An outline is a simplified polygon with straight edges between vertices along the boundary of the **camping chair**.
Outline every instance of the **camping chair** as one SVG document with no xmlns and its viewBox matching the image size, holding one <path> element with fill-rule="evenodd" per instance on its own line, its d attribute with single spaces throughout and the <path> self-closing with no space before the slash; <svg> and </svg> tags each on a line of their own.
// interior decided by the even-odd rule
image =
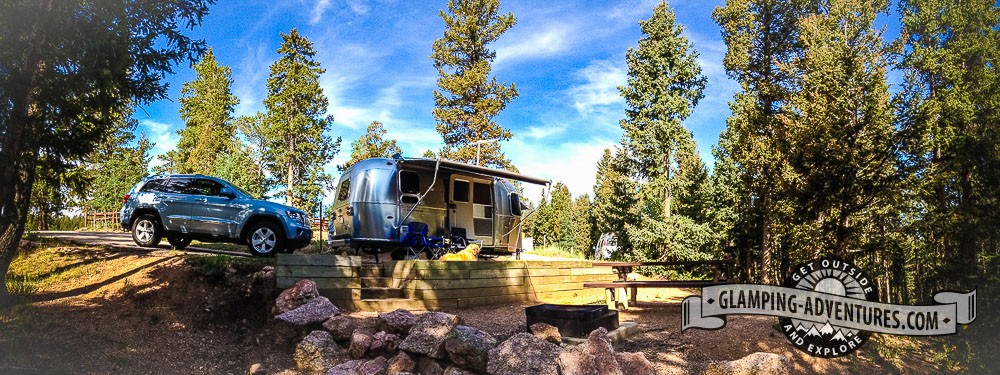
<svg viewBox="0 0 1000 375">
<path fill-rule="evenodd" d="M 436 258 L 438 251 L 442 246 L 442 239 L 439 237 L 428 237 L 428 224 L 414 221 L 408 224 L 408 231 L 400 243 L 407 248 L 406 259 L 417 259 L 421 252 L 426 252 L 428 259 Z"/>
</svg>

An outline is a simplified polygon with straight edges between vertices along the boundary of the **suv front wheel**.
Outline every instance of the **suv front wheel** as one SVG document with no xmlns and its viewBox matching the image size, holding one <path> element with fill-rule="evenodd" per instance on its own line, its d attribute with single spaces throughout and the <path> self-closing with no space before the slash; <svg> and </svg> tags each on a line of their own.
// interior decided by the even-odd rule
<svg viewBox="0 0 1000 375">
<path fill-rule="evenodd" d="M 284 250 L 284 241 L 279 228 L 274 224 L 270 222 L 260 222 L 252 227 L 249 232 L 248 239 L 248 247 L 251 253 L 256 256 L 272 256 L 276 253 Z"/>
<path fill-rule="evenodd" d="M 145 214 L 136 219 L 132 226 L 132 237 L 135 243 L 143 247 L 154 247 L 158 245 L 162 237 L 162 230 L 158 219 L 154 216 L 149 214 Z"/>
</svg>

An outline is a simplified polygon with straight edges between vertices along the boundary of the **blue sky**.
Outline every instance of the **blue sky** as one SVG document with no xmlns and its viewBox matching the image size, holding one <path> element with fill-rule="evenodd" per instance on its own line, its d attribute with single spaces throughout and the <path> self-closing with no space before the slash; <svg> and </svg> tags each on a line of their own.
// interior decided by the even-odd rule
<svg viewBox="0 0 1000 375">
<path fill-rule="evenodd" d="M 444 34 L 439 12 L 447 1 L 340 0 L 219 1 L 192 36 L 205 39 L 221 63 L 233 68 L 233 91 L 240 99 L 235 115 L 248 115 L 262 110 L 269 67 L 276 59 L 281 34 L 295 28 L 315 44 L 316 58 L 327 71 L 320 82 L 330 102 L 329 111 L 335 118 L 332 134 L 344 138 L 343 148 L 329 169 L 349 158 L 349 143 L 358 137 L 372 120 L 382 121 L 389 137 L 397 140 L 405 156 L 419 156 L 426 150 L 442 146 L 431 111 L 437 74 L 430 59 L 432 41 Z M 502 12 L 514 12 L 518 23 L 490 47 L 498 51 L 493 73 L 499 81 L 517 84 L 520 94 L 496 120 L 515 135 L 501 147 L 522 173 L 566 183 L 575 196 L 592 192 L 597 162 L 604 148 L 614 147 L 622 135 L 618 123 L 624 114 L 624 103 L 616 87 L 626 81 L 625 51 L 642 37 L 637 21 L 650 17 L 656 1 L 502 1 Z M 698 60 L 709 81 L 702 100 L 685 124 L 693 134 L 703 159 L 712 164 L 711 146 L 716 144 L 730 113 L 727 103 L 740 86 L 726 77 L 722 64 L 726 48 L 710 12 L 724 1 L 677 1 L 671 4 L 700 56 Z M 175 67 L 175 74 L 169 75 L 169 98 L 144 106 L 134 115 L 149 138 L 155 143 L 154 156 L 175 148 L 178 138 L 175 132 L 184 126 L 178 114 L 181 85 L 195 77 L 188 65 Z M 536 202 L 541 190 L 532 188 L 526 192 Z"/>
</svg>

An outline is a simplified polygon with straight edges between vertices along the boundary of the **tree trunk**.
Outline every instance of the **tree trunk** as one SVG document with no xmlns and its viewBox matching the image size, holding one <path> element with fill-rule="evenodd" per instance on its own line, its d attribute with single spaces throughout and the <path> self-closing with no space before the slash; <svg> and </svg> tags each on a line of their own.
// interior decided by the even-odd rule
<svg viewBox="0 0 1000 375">
<path fill-rule="evenodd" d="M 769 212 L 770 206 L 770 189 L 764 188 L 762 192 L 761 206 L 762 228 L 761 246 L 762 254 L 762 268 L 761 273 L 762 277 L 761 282 L 765 284 L 771 284 L 778 281 L 774 276 L 778 266 L 777 255 L 771 243 L 770 236 L 771 217 Z"/>
<path fill-rule="evenodd" d="M 670 187 L 671 179 L 670 156 L 671 152 L 668 148 L 664 157 L 663 166 L 666 179 L 664 190 L 664 198 L 662 210 L 664 219 L 669 219 L 671 215 L 671 191 Z"/>
<path fill-rule="evenodd" d="M 295 145 L 294 138 L 289 140 L 289 156 L 287 168 L 286 185 L 286 204 L 295 208 L 293 185 L 294 187 L 295 161 Z"/>
<path fill-rule="evenodd" d="M 30 75 L 22 92 L 15 94 L 10 118 L 7 122 L 3 142 L 3 146 L 0 150 L 0 283 L 0 307 L 7 306 L 13 303 L 6 288 L 6 276 L 10 263 L 15 255 L 23 234 L 30 206 L 30 199 L 35 175 L 37 159 L 37 148 L 33 148 L 29 139 L 32 130 L 31 123 L 38 115 L 39 109 L 33 103 L 33 88 L 41 63 L 35 50 L 25 59 L 29 67 Z"/>
</svg>

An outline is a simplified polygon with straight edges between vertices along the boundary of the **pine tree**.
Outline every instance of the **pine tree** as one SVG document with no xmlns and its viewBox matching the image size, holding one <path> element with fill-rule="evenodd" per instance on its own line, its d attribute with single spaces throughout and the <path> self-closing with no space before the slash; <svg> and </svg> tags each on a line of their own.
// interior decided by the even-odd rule
<svg viewBox="0 0 1000 375">
<path fill-rule="evenodd" d="M 738 195 L 742 201 L 737 211 L 744 228 L 760 228 L 742 233 L 760 237 L 740 239 L 736 241 L 745 244 L 746 260 L 751 254 L 760 261 L 754 265 L 743 264 L 743 269 L 757 271 L 756 278 L 764 282 L 775 282 L 783 278 L 781 263 L 784 256 L 774 233 L 781 221 L 782 203 L 780 193 L 776 188 L 783 175 L 784 157 L 779 153 L 776 137 L 780 127 L 776 119 L 780 108 L 789 98 L 793 86 L 788 72 L 779 68 L 800 54 L 801 48 L 799 41 L 800 19 L 817 11 L 819 0 L 785 1 L 755 0 L 727 0 L 726 5 L 715 9 L 712 16 L 722 28 L 722 35 L 728 49 L 724 61 L 727 74 L 741 84 L 741 90 L 730 103 L 732 114 L 727 120 L 727 128 L 720 138 L 720 145 L 724 145 L 723 152 L 730 157 L 739 172 Z"/>
<path fill-rule="evenodd" d="M 936 284 L 934 272 L 917 272 L 915 282 L 926 291 L 938 288 L 969 288 L 976 284 L 972 279 L 977 273 L 977 264 L 986 264 L 981 256 L 996 257 L 1000 240 L 1000 136 L 997 125 L 1000 121 L 1000 59 L 997 46 L 1000 36 L 1000 7 L 993 1 L 970 1 L 908 0 L 901 2 L 902 26 L 901 42 L 906 46 L 901 65 L 906 74 L 899 113 L 903 143 L 904 163 L 915 220 L 910 223 L 910 236 L 919 236 L 916 261 L 927 266 L 940 266 L 941 282 Z"/>
<path fill-rule="evenodd" d="M 512 133 L 493 120 L 519 93 L 514 85 L 498 83 L 495 77 L 490 77 L 492 63 L 497 54 L 486 47 L 516 23 L 513 13 L 497 14 L 500 6 L 499 0 L 449 0 L 447 12 L 441 10 L 440 15 L 446 26 L 443 37 L 434 41 L 431 58 L 439 75 L 437 83 L 440 90 L 434 90 L 435 107 L 433 113 L 437 123 L 437 131 L 442 135 L 445 145 L 439 155 L 445 158 L 470 163 L 476 162 L 477 150 L 476 141 L 497 140 L 496 142 L 481 144 L 480 164 L 508 169 L 510 162 L 501 150 L 499 142 L 510 139 Z"/>
<path fill-rule="evenodd" d="M 572 195 L 567 186 L 563 182 L 558 182 L 552 187 L 551 200 L 547 206 L 548 214 L 549 242 L 545 245 L 555 245 L 562 249 L 567 250 L 575 248 L 576 244 L 573 231 L 574 227 L 573 210 L 573 200 Z"/>
<path fill-rule="evenodd" d="M 824 13 L 806 17 L 801 22 L 802 56 L 785 66 L 786 74 L 794 77 L 799 90 L 792 94 L 779 116 L 781 152 L 789 166 L 786 184 L 789 196 L 796 202 L 795 220 L 789 239 L 794 250 L 788 253 L 793 264 L 822 255 L 832 254 L 845 259 L 849 250 L 860 250 L 861 243 L 872 235 L 871 227 L 877 208 L 884 206 L 892 196 L 895 175 L 894 130 L 886 73 L 891 56 L 881 37 L 882 32 L 873 27 L 874 18 L 889 5 L 884 1 L 856 0 L 832 0 Z"/>
<path fill-rule="evenodd" d="M 384 140 L 383 138 L 386 132 L 381 122 L 373 121 L 368 127 L 366 133 L 361 136 L 351 144 L 352 148 L 351 159 L 337 168 L 342 172 L 359 161 L 371 158 L 379 157 L 388 158 L 401 153 L 401 149 L 397 145 L 395 139 Z"/>
<path fill-rule="evenodd" d="M 185 128 L 178 131 L 180 138 L 175 149 L 160 157 L 167 163 L 163 167 L 178 173 L 196 173 L 210 175 L 216 170 L 216 158 L 226 154 L 225 150 L 234 134 L 232 114 L 239 101 L 231 92 L 232 78 L 232 71 L 230 67 L 218 64 L 211 47 L 194 66 L 196 76 L 194 80 L 184 83 L 181 89 L 180 108 L 181 119 L 185 122 Z"/>
<path fill-rule="evenodd" d="M 592 206 L 589 195 L 585 194 L 577 197 L 573 202 L 571 215 L 572 221 L 572 228 L 569 230 L 573 237 L 573 248 L 576 253 L 584 255 L 588 257 L 592 257 L 592 247 L 596 242 L 593 232 L 593 227 Z"/>
<path fill-rule="evenodd" d="M 660 232 L 671 229 L 664 227 L 688 221 L 672 219 L 677 194 L 686 199 L 693 198 L 684 193 L 699 189 L 706 176 L 706 172 L 697 155 L 691 133 L 683 126 L 683 121 L 689 116 L 703 95 L 706 79 L 702 74 L 693 45 L 682 35 L 683 27 L 677 24 L 675 14 L 665 2 L 654 7 L 652 18 L 639 22 L 645 37 L 639 41 L 639 48 L 630 48 L 626 55 L 628 66 L 628 85 L 619 88 L 627 104 L 626 118 L 620 122 L 623 129 L 623 155 L 628 157 L 628 176 L 644 182 L 639 185 L 639 203 L 637 210 L 641 224 L 631 223 L 637 230 L 627 231 L 633 245 L 640 246 L 640 242 L 634 236 L 642 237 L 640 253 L 647 257 L 662 259 L 670 256 L 674 243 Z"/>
<path fill-rule="evenodd" d="M 627 249 L 629 243 L 624 224 L 636 219 L 633 210 L 637 203 L 636 199 L 637 191 L 636 183 L 627 176 L 626 158 L 619 152 L 614 153 L 609 149 L 605 149 L 604 153 L 599 161 L 597 174 L 595 178 L 593 209 L 594 222 L 594 230 L 597 236 L 607 233 L 615 234 L 619 249 Z"/>
<path fill-rule="evenodd" d="M 204 51 L 204 43 L 185 36 L 182 30 L 199 26 L 212 0 L 181 0 L 166 2 L 118 1 L 94 1 L 0 2 L 0 88 L 0 225 L 0 282 L 4 278 L 21 239 L 28 216 L 33 187 L 39 164 L 44 162 L 56 172 L 66 171 L 96 148 L 96 144 L 117 129 L 116 116 L 136 104 L 143 104 L 166 97 L 167 87 L 161 80 L 179 62 L 188 60 Z M 13 303 L 5 288 L 0 287 L 0 308 Z"/>
<path fill-rule="evenodd" d="M 327 114 L 328 100 L 319 84 L 319 76 L 326 71 L 314 59 L 315 51 L 311 42 L 293 29 L 287 34 L 281 34 L 283 42 L 277 52 L 282 56 L 270 67 L 270 75 L 267 83 L 268 95 L 264 102 L 267 112 L 263 120 L 262 132 L 266 143 L 263 156 L 268 169 L 279 181 L 278 185 L 284 188 L 286 203 L 312 213 L 318 206 L 318 201 L 324 185 L 329 183 L 330 177 L 324 170 L 324 166 L 331 161 L 339 149 L 341 141 L 339 137 L 334 141 L 329 134 L 333 117 Z"/>
</svg>

